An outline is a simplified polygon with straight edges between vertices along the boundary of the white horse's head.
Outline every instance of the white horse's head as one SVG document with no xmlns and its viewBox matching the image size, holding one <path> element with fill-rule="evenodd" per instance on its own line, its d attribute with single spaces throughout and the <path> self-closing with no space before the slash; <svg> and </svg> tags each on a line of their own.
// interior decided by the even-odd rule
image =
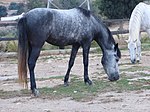
<svg viewBox="0 0 150 112">
<path fill-rule="evenodd" d="M 137 47 L 136 42 L 137 40 L 133 41 L 128 41 L 128 50 L 129 48 L 130 59 L 133 64 L 136 63 L 136 55 Z"/>
<path fill-rule="evenodd" d="M 143 26 L 143 24 L 146 24 L 146 26 L 143 27 L 148 28 L 147 26 L 147 21 L 145 21 L 149 19 L 145 19 L 150 17 L 147 15 L 145 15 L 147 10 L 148 10 L 148 8 L 146 4 L 142 2 L 141 2 L 133 9 L 129 22 L 129 36 L 128 47 L 130 55 L 131 62 L 134 63 L 137 61 L 137 63 L 140 59 L 141 51 L 140 33 L 140 31 Z"/>
</svg>

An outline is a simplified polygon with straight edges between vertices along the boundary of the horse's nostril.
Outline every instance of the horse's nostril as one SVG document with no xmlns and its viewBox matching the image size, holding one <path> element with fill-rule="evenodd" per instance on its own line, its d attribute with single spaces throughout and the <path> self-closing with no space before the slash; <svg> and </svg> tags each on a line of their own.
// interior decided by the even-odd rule
<svg viewBox="0 0 150 112">
<path fill-rule="evenodd" d="M 119 77 L 113 77 L 113 81 L 115 81 L 119 79 Z"/>
<path fill-rule="evenodd" d="M 111 78 L 108 79 L 111 81 L 117 81 L 119 79 L 119 75 L 117 76 L 115 76 Z"/>
<path fill-rule="evenodd" d="M 135 64 L 136 60 L 136 59 L 132 60 L 131 59 L 132 64 Z"/>
</svg>

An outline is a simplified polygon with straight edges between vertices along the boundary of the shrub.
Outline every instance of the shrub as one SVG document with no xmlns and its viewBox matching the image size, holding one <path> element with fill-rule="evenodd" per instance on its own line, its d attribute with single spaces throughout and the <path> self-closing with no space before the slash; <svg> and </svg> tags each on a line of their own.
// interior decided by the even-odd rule
<svg viewBox="0 0 150 112">
<path fill-rule="evenodd" d="M 23 14 L 21 13 L 25 12 L 25 7 L 23 3 L 18 3 L 18 9 L 17 14 Z"/>
<path fill-rule="evenodd" d="M 24 10 L 24 4 L 23 3 L 15 3 L 15 2 L 12 2 L 10 3 L 9 8 L 8 8 L 9 10 L 17 10 L 17 13 L 16 14 L 20 14 L 26 11 Z M 14 14 L 14 15 L 16 15 Z"/>
<path fill-rule="evenodd" d="M 18 4 L 14 2 L 11 2 L 8 9 L 11 10 L 18 10 Z"/>
<path fill-rule="evenodd" d="M 28 0 L 28 4 L 27 5 L 29 10 L 33 9 L 33 8 L 46 7 L 46 3 L 42 0 Z"/>
<path fill-rule="evenodd" d="M 117 19 L 121 18 L 119 19 L 125 18 L 129 18 L 132 12 L 132 11 L 134 8 L 138 3 L 144 1 L 142 0 L 96 0 L 95 4 L 99 6 L 97 7 L 101 10 L 100 11 L 99 13 L 104 16 L 105 16 L 110 19 Z"/>
<path fill-rule="evenodd" d="M 4 6 L 0 5 L 0 17 L 1 17 L 7 16 L 8 12 L 7 14 L 7 8 Z"/>
</svg>

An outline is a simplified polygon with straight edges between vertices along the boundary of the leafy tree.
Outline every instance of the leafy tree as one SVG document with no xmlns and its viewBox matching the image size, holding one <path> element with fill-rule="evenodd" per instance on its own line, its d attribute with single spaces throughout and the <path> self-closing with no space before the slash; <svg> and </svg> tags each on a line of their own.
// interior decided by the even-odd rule
<svg viewBox="0 0 150 112">
<path fill-rule="evenodd" d="M 85 1 L 83 0 L 53 0 L 52 2 L 61 9 L 68 9 L 72 8 L 77 7 L 82 3 Z M 34 9 L 32 8 L 42 7 L 46 7 L 47 5 L 47 0 L 28 0 L 28 5 L 27 5 L 29 10 Z M 87 4 L 86 3 L 81 7 L 86 8 L 87 8 Z M 52 8 L 56 8 L 56 7 L 50 4 L 51 9 Z"/>
<path fill-rule="evenodd" d="M 24 8 L 24 4 L 23 3 L 19 3 L 11 2 L 8 9 L 11 10 L 17 10 L 17 13 L 13 15 L 20 14 L 22 14 L 20 13 L 25 12 Z"/>
<path fill-rule="evenodd" d="M 8 9 L 11 10 L 18 10 L 18 4 L 15 2 L 11 2 Z"/>
<path fill-rule="evenodd" d="M 70 1 L 66 0 L 60 0 L 60 2 L 63 8 L 67 8 L 68 9 L 72 8 L 77 7 L 80 5 L 82 0 L 68 0 Z"/>
<path fill-rule="evenodd" d="M 47 2 L 42 0 L 28 0 L 28 2 L 27 6 L 29 10 L 33 9 L 33 8 L 46 7 L 47 3 L 46 5 Z"/>
<path fill-rule="evenodd" d="M 97 0 L 95 1 L 95 5 L 97 5 L 100 10 L 99 14 L 102 14 L 100 15 L 105 16 L 110 19 L 114 19 L 118 18 L 116 19 L 121 18 L 119 19 L 124 18 L 129 18 L 132 12 L 132 11 L 134 8 L 138 3 L 144 1 L 142 0 Z"/>
<path fill-rule="evenodd" d="M 68 9 L 76 7 L 77 7 L 85 0 L 53 0 L 53 3 L 57 5 L 59 8 L 64 9 Z M 53 8 L 57 8 L 52 5 L 51 6 Z"/>
<path fill-rule="evenodd" d="M 0 5 L 0 17 L 1 17 L 7 16 L 8 12 L 7 14 L 7 8 L 4 6 Z"/>
<path fill-rule="evenodd" d="M 25 12 L 25 5 L 22 3 L 18 3 L 18 9 L 17 14 L 21 14 L 21 13 Z"/>
</svg>

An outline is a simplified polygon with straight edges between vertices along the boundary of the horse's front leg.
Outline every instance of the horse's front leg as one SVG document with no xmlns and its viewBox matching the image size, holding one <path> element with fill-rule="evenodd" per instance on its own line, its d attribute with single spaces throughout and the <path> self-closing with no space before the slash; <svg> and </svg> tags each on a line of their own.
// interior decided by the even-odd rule
<svg viewBox="0 0 150 112">
<path fill-rule="evenodd" d="M 140 62 L 141 58 L 141 42 L 138 42 L 137 49 L 137 62 Z"/>
<path fill-rule="evenodd" d="M 80 46 L 79 44 L 76 44 L 72 46 L 72 49 L 69 62 L 67 72 L 64 79 L 64 86 L 68 86 L 69 85 L 68 82 L 69 76 L 72 66 L 73 66 L 76 55 Z"/>
<path fill-rule="evenodd" d="M 87 84 L 92 85 L 92 81 L 89 79 L 88 74 L 88 68 L 89 54 L 90 46 L 84 45 L 83 48 L 83 57 L 84 71 L 84 80 L 85 84 Z"/>
<path fill-rule="evenodd" d="M 30 75 L 30 81 L 32 93 L 35 95 L 33 96 L 38 96 L 39 95 L 39 91 L 36 89 L 36 85 L 35 78 L 34 70 L 36 63 L 37 59 L 39 56 L 41 48 L 29 48 L 29 53 L 28 64 Z"/>
<path fill-rule="evenodd" d="M 137 62 L 140 62 L 141 58 L 141 32 L 139 35 L 139 40 L 137 42 Z"/>
</svg>

